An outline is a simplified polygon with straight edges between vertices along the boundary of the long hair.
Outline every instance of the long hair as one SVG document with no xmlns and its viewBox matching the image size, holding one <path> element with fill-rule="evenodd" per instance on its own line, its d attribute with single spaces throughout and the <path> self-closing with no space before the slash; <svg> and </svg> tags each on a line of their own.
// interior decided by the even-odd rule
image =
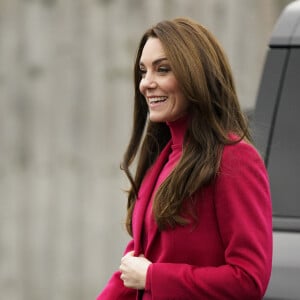
<svg viewBox="0 0 300 300">
<path fill-rule="evenodd" d="M 134 68 L 134 85 L 135 89 L 133 127 L 131 137 L 120 168 L 125 172 L 131 183 L 131 187 L 128 192 L 127 216 L 126 225 L 128 232 L 132 235 L 132 213 L 139 188 L 147 171 L 170 139 L 170 131 L 165 123 L 156 123 L 149 121 L 147 103 L 139 88 L 141 77 L 139 66 L 141 55 L 148 38 L 153 37 L 158 38 L 162 44 L 167 57 L 176 78 L 184 95 L 189 102 L 189 121 L 184 140 L 182 157 L 175 168 L 159 188 L 154 198 L 153 211 L 155 219 L 160 230 L 179 225 L 183 225 L 187 222 L 182 216 L 182 206 L 184 201 L 188 201 L 196 191 L 212 182 L 217 174 L 224 145 L 235 143 L 243 139 L 251 141 L 251 137 L 246 121 L 239 104 L 232 74 L 226 55 L 215 38 L 206 28 L 190 19 L 178 18 L 173 20 L 162 21 L 146 31 L 139 42 Z M 137 162 L 134 177 L 129 169 L 137 157 Z M 231 133 L 237 138 L 230 138 Z"/>
</svg>

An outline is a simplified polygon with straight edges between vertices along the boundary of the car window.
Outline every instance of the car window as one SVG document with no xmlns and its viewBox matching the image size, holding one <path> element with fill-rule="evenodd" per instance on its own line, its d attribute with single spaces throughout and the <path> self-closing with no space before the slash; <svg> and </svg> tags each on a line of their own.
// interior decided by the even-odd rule
<svg viewBox="0 0 300 300">
<path fill-rule="evenodd" d="M 267 150 L 271 147 L 268 147 L 269 139 L 272 127 L 272 122 L 279 98 L 281 87 L 281 83 L 284 77 L 284 73 L 286 62 L 288 58 L 289 50 L 288 48 L 273 48 L 268 50 L 263 74 L 261 81 L 255 113 L 253 126 L 255 135 L 255 143 L 259 151 L 266 160 L 268 156 Z"/>
<path fill-rule="evenodd" d="M 289 52 L 288 62 L 286 68 L 284 79 L 279 97 L 278 105 L 275 109 L 275 117 L 271 131 L 272 135 L 269 141 L 269 149 L 267 159 L 267 165 L 270 178 L 272 195 L 273 209 L 274 216 L 287 217 L 300 217 L 300 201 L 299 197 L 300 181 L 300 48 L 291 48 Z"/>
</svg>

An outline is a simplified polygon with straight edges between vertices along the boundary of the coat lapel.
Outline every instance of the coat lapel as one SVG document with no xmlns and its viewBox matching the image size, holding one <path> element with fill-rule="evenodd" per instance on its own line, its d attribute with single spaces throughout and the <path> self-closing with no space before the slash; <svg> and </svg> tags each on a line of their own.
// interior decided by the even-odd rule
<svg viewBox="0 0 300 300">
<path fill-rule="evenodd" d="M 162 169 L 168 158 L 171 146 L 171 140 L 165 147 L 155 162 L 146 175 L 141 185 L 135 205 L 134 209 L 133 218 L 133 229 L 134 247 L 134 251 L 135 255 L 141 254 L 142 250 L 142 245 L 141 241 L 142 235 L 143 224 L 147 207 L 150 200 L 158 177 Z"/>
</svg>

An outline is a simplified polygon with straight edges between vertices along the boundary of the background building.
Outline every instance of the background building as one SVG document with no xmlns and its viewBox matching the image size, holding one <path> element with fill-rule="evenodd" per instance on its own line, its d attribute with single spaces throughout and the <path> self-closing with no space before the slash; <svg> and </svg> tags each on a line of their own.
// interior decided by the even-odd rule
<svg viewBox="0 0 300 300">
<path fill-rule="evenodd" d="M 251 110 L 254 106 L 268 41 L 274 24 L 283 7 L 290 1 L 274 0 L 61 0 L 0 0 L 0 298 L 12 300 L 71 300 L 94 299 L 118 264 L 128 238 L 123 225 L 126 203 L 126 197 L 123 191 L 128 184 L 118 167 L 131 130 L 132 90 L 132 68 L 138 40 L 145 29 L 161 19 L 185 16 L 195 19 L 208 27 L 218 38 L 226 50 L 233 69 L 242 106 L 246 110 Z"/>
</svg>

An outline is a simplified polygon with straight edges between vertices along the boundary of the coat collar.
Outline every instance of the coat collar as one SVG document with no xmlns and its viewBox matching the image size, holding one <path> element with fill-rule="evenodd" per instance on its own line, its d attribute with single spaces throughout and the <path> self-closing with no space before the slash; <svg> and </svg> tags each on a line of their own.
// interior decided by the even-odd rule
<svg viewBox="0 0 300 300">
<path fill-rule="evenodd" d="M 141 254 L 142 248 L 141 238 L 146 209 L 149 202 L 155 186 L 157 178 L 168 158 L 171 148 L 172 142 L 170 141 L 161 152 L 153 166 L 149 170 L 146 176 L 141 185 L 135 205 L 133 217 L 133 227 L 134 249 L 135 255 Z"/>
</svg>

